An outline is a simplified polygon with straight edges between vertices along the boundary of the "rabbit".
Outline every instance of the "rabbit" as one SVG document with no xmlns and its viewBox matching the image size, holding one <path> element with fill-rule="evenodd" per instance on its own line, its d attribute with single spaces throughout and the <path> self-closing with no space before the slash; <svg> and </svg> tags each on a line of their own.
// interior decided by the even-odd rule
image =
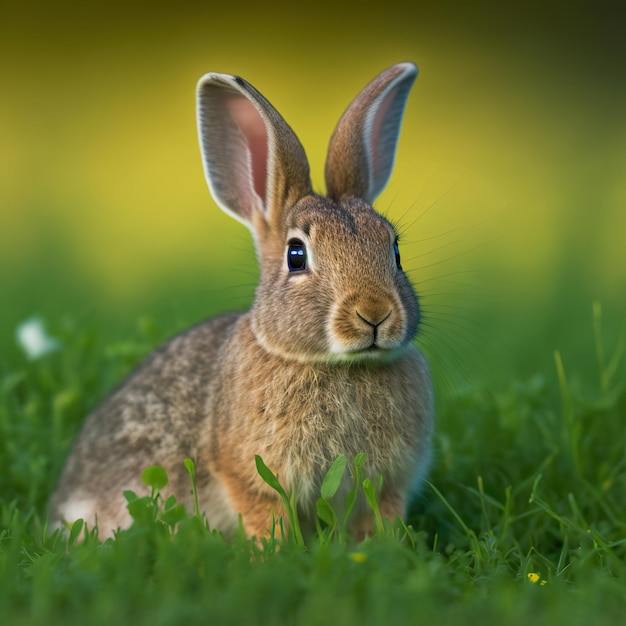
<svg viewBox="0 0 626 626">
<path fill-rule="evenodd" d="M 367 454 L 366 471 L 383 476 L 378 505 L 384 518 L 404 517 L 409 499 L 428 470 L 434 419 L 431 376 L 426 359 L 413 342 L 421 318 L 417 296 L 401 266 L 397 235 L 392 224 L 370 206 L 390 178 L 407 97 L 417 75 L 416 65 L 406 62 L 387 68 L 363 89 L 343 114 L 330 140 L 325 168 L 326 197 L 312 191 L 307 158 L 299 139 L 271 104 L 241 77 L 216 73 L 204 74 L 197 86 L 197 115 L 203 167 L 211 194 L 220 208 L 244 224 L 252 233 L 260 266 L 260 279 L 250 311 L 220 315 L 184 331 L 157 349 L 88 416 L 68 458 L 50 505 L 50 521 L 58 527 L 80 518 L 105 537 L 132 524 L 122 491 L 146 492 L 139 475 L 146 466 L 160 464 L 166 469 L 170 480 L 162 495 L 172 493 L 189 508 L 193 506 L 191 483 L 182 463 L 187 456 L 195 460 L 198 502 L 210 526 L 231 537 L 241 519 L 247 536 L 261 538 L 272 532 L 272 519 L 286 518 L 281 497 L 256 473 L 255 456 L 259 454 L 288 492 L 295 495 L 302 526 L 314 529 L 316 499 L 325 473 L 339 453 L 351 460 L 361 451 Z M 353 536 L 365 537 L 374 531 L 374 515 L 361 494 L 350 520 Z M 347 472 L 335 497 L 340 508 L 354 482 Z"/>
</svg>

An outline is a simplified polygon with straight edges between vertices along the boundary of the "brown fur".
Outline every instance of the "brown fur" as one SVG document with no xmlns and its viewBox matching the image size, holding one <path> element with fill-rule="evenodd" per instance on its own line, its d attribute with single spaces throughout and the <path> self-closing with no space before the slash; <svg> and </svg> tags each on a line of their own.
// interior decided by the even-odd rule
<svg viewBox="0 0 626 626">
<path fill-rule="evenodd" d="M 256 473 L 254 455 L 259 454 L 285 487 L 295 493 L 304 524 L 312 527 L 322 478 L 337 455 L 367 453 L 367 471 L 383 475 L 380 505 L 384 517 L 404 516 L 407 499 L 428 466 L 433 417 L 430 375 L 424 358 L 412 342 L 419 324 L 419 306 L 408 279 L 395 263 L 393 227 L 369 205 L 390 174 L 404 100 L 415 75 L 414 66 L 400 63 L 376 78 L 346 111 L 330 144 L 328 161 L 334 172 L 356 170 L 349 176 L 332 176 L 333 199 L 312 194 L 305 155 L 295 135 L 270 104 L 242 79 L 210 73 L 199 83 L 199 118 L 205 170 L 214 197 L 222 207 L 247 225 L 255 237 L 262 276 L 251 311 L 218 317 L 190 329 L 163 345 L 88 417 L 70 455 L 51 503 L 52 522 L 81 517 L 107 534 L 130 523 L 122 492 L 125 488 L 143 492 L 139 474 L 147 465 L 162 464 L 171 478 L 167 490 L 192 507 L 191 487 L 181 462 L 188 456 L 196 461 L 199 504 L 211 524 L 229 534 L 236 526 L 239 512 L 249 535 L 267 535 L 272 515 L 284 515 L 281 499 Z M 307 271 L 290 272 L 286 262 L 286 248 L 294 237 L 306 243 Z M 373 530 L 373 517 L 362 497 L 358 503 L 351 528 L 357 537 Z M 347 475 L 335 499 L 340 509 L 352 482 Z M 365 120 L 373 118 L 374 132 L 387 134 L 371 138 Z"/>
</svg>

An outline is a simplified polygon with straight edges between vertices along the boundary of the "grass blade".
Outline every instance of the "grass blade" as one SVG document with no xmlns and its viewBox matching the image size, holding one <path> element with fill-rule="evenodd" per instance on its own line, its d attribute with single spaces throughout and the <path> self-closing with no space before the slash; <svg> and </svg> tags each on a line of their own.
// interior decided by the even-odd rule
<svg viewBox="0 0 626 626">
<path fill-rule="evenodd" d="M 280 495 L 291 527 L 296 545 L 305 546 L 304 540 L 297 511 L 297 507 L 280 483 L 274 474 L 265 464 L 259 455 L 255 455 L 255 460 L 257 471 L 263 480 Z"/>
<path fill-rule="evenodd" d="M 341 483 L 345 470 L 347 461 L 345 455 L 342 454 L 337 457 L 324 477 L 321 487 L 321 496 L 325 499 L 329 499 L 333 497 L 337 491 Z"/>
</svg>

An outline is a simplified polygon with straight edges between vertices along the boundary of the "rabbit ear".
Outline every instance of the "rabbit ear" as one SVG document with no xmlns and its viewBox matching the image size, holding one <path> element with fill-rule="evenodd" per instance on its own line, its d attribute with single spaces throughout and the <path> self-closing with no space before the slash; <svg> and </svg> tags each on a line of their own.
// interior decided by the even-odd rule
<svg viewBox="0 0 626 626">
<path fill-rule="evenodd" d="M 384 71 L 365 87 L 350 105 L 340 119 L 330 140 L 326 163 L 325 173 L 328 196 L 335 200 L 348 196 L 361 197 L 371 204 L 384 188 L 390 176 L 394 164 L 398 135 L 407 98 L 418 72 L 417 67 L 411 63 L 400 63 Z"/>
<path fill-rule="evenodd" d="M 308 162 L 303 148 L 293 131 L 268 101 L 248 83 L 239 77 L 209 72 L 199 80 L 197 91 L 197 110 L 199 137 L 205 175 L 212 195 L 221 208 L 254 230 L 256 221 L 259 216 L 269 223 L 279 222 L 283 207 L 294 202 L 311 192 Z"/>
</svg>

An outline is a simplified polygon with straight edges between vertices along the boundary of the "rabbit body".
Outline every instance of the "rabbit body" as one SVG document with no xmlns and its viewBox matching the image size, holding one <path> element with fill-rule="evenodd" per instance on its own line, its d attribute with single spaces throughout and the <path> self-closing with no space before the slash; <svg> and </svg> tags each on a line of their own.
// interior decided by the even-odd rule
<svg viewBox="0 0 626 626">
<path fill-rule="evenodd" d="M 248 226 L 254 235 L 262 275 L 251 311 L 212 318 L 174 337 L 146 360 L 88 417 L 69 457 L 50 506 L 52 522 L 82 518 L 106 535 L 130 523 L 122 491 L 144 492 L 139 474 L 147 465 L 164 465 L 170 480 L 166 489 L 191 508 L 191 485 L 182 462 L 188 456 L 195 460 L 199 505 L 211 525 L 230 535 L 237 525 L 239 512 L 248 535 L 264 536 L 270 531 L 271 515 L 285 515 L 280 496 L 257 475 L 253 456 L 259 454 L 287 490 L 294 492 L 303 523 L 312 528 L 321 481 L 334 459 L 344 453 L 350 461 L 359 452 L 367 453 L 367 472 L 383 475 L 379 504 L 384 517 L 404 516 L 408 497 L 428 467 L 433 419 L 431 380 L 426 360 L 412 342 L 419 325 L 419 304 L 400 263 L 395 230 L 370 205 L 390 175 L 404 102 L 417 71 L 411 64 L 400 64 L 379 75 L 346 110 L 331 140 L 326 170 L 327 198 L 311 191 L 306 157 L 295 135 L 269 103 L 243 79 L 219 74 L 207 74 L 199 84 L 200 138 L 207 180 L 217 204 Z M 359 537 L 373 530 L 373 516 L 361 498 L 352 518 L 352 531 Z M 352 483 L 347 475 L 335 498 L 339 510 Z"/>
</svg>

